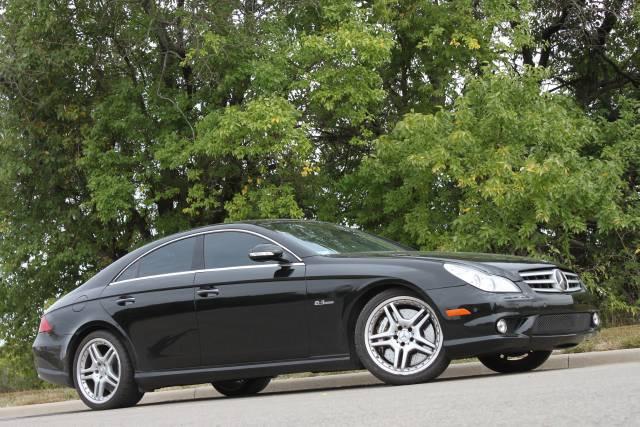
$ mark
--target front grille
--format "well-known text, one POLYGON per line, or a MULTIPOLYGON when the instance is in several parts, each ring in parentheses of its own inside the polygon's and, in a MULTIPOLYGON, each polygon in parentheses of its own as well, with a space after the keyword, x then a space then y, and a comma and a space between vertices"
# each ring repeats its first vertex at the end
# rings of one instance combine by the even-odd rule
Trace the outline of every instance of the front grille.
POLYGON ((579 290, 583 287, 577 274, 571 272, 559 270, 539 270, 535 271, 522 271, 518 273, 529 286, 536 291, 541 292, 570 292, 579 290), (561 289, 558 281, 555 276, 556 275, 556 271, 558 271, 563 275, 566 282, 566 289, 561 289))
POLYGON ((584 332, 589 330, 591 326, 591 315, 588 313, 572 313, 570 314, 541 315, 537 318, 532 328, 531 333, 535 335, 569 334, 574 333, 584 332))

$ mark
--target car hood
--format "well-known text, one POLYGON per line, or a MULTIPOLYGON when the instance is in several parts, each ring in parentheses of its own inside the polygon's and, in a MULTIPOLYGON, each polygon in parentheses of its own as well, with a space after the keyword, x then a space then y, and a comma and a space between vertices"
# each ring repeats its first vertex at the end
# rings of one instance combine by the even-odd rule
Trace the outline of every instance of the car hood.
POLYGON ((370 252, 366 253, 329 255, 330 257, 339 258, 376 258, 425 260, 445 263, 448 262, 464 264, 477 268, 491 274, 503 275, 515 280, 521 280, 517 272, 528 270, 545 269, 557 267, 566 268, 556 263, 548 261, 510 255, 481 253, 461 252, 431 252, 407 251, 405 252, 370 252))

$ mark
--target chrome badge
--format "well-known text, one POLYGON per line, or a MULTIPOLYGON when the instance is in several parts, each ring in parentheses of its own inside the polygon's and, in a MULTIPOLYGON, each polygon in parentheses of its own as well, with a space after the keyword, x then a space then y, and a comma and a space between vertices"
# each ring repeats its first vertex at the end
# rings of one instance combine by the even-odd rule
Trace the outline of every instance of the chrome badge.
POLYGON ((553 286, 557 289, 561 291, 566 291, 568 287, 568 282, 566 277, 562 271, 558 269, 554 269, 552 275, 552 279, 553 277, 554 282, 553 286))

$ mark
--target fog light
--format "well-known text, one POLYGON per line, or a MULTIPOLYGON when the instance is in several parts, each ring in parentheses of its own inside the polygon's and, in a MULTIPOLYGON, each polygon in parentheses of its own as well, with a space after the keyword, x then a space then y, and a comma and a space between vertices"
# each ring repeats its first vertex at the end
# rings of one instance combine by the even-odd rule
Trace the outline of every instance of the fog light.
POLYGON ((598 327, 600 324, 600 318, 598 313, 593 313, 592 316, 592 323, 594 327, 598 327))
POLYGON ((496 326, 497 331, 502 334, 505 334, 507 331, 508 326, 506 320, 502 319, 501 319, 497 321, 496 326))

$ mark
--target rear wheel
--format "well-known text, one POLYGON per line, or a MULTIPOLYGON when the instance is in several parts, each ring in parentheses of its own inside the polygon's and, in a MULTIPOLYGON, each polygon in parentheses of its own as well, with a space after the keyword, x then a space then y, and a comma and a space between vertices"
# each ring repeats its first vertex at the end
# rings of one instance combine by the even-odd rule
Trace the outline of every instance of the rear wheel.
POLYGON ((390 289, 375 296, 367 303, 360 314, 356 324, 355 339, 356 352, 364 365, 370 372, 385 383, 398 385, 424 382, 435 378, 445 370, 449 363, 443 348, 443 333, 436 311, 424 300, 403 289, 390 289))
POLYGON ((134 371, 125 348, 116 336, 106 331, 95 331, 86 336, 79 345, 74 358, 73 372, 74 384, 79 396, 86 405, 93 409, 110 409, 135 405, 142 397, 144 393, 139 391, 138 387, 134 380, 134 371))
POLYGON ((245 379, 221 381, 212 383, 213 387, 220 393, 226 396, 232 397, 235 396, 243 396, 257 394, 266 388, 271 381, 271 377, 263 377, 259 378, 245 379))
POLYGON ((535 369, 543 364, 551 355, 551 351, 531 351, 526 353, 497 354, 481 356, 478 357, 481 363, 491 370, 501 373, 512 373, 529 371, 535 369))

